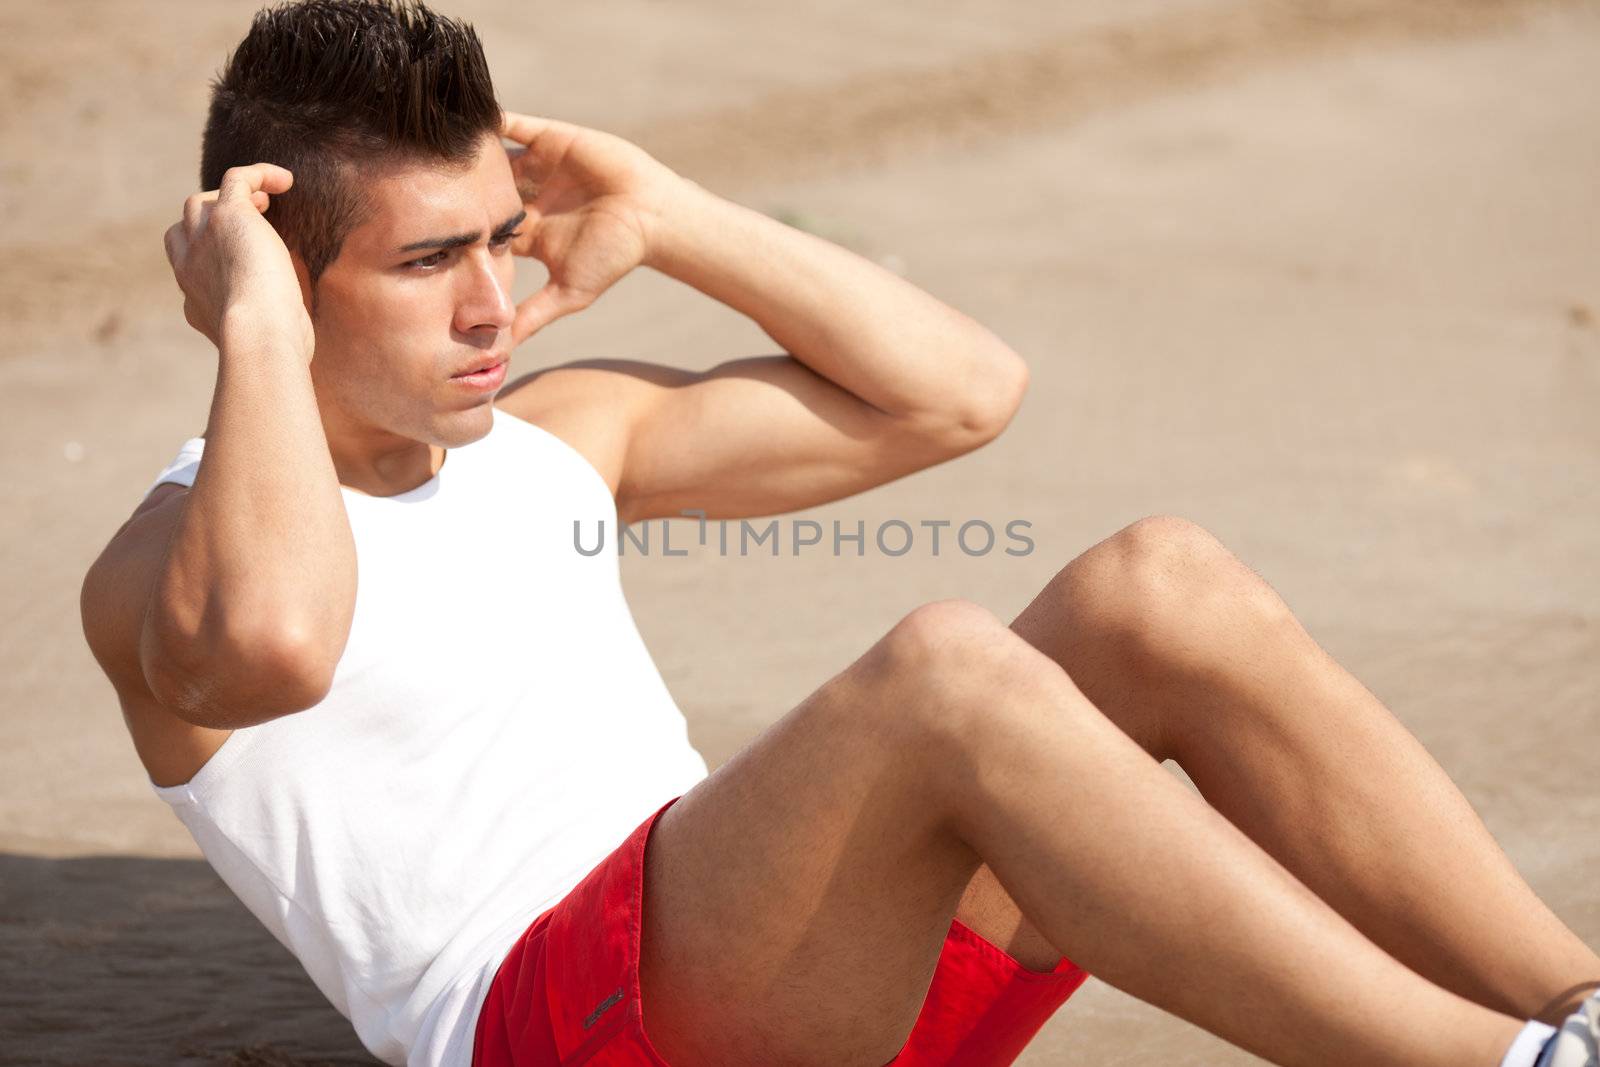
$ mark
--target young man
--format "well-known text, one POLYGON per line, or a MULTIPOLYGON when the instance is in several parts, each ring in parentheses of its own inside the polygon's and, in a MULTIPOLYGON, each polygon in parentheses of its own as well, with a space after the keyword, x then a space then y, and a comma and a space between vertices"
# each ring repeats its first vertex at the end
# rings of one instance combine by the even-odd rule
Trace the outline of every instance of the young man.
POLYGON ((463 24, 370 0, 313 0, 261 13, 217 83, 203 144, 202 187, 165 238, 190 323, 217 345, 220 371, 205 436, 189 441, 85 577, 82 602, 87 640, 113 683, 148 774, 230 887, 296 956, 374 1054, 391 1064, 986 1065, 1007 1063, 1089 972, 1279 1064, 1594 1067, 1599 960, 1536 899, 1438 765, 1371 694, 1320 650, 1267 585, 1200 529, 1174 518, 1137 522, 1069 563, 1010 626, 962 601, 922 606, 709 777, 621 599, 615 556, 574 551, 573 522, 632 521, 703 507, 711 519, 775 514, 846 496, 970 451, 999 434, 1017 408, 1027 378, 1021 359, 981 326, 863 259, 712 195, 610 134, 498 110, 477 38, 463 24), (564 364, 503 387, 509 348, 647 264, 754 318, 787 354, 732 361, 700 374, 616 360, 564 364), (545 263, 550 282, 519 308, 509 297, 517 254, 545 263), (1164 757, 1186 768, 1204 801, 1161 770, 1164 757))

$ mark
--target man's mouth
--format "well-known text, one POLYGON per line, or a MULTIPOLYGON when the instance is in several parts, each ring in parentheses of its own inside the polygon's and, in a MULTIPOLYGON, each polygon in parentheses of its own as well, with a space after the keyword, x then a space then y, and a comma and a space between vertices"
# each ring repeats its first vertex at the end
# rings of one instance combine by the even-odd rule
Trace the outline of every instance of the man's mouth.
POLYGON ((485 360, 452 376, 454 380, 493 371, 509 361, 506 357, 498 357, 485 360))
POLYGON ((452 376, 450 380, 465 388, 477 392, 493 392, 503 384, 507 374, 509 357, 502 357, 480 362, 473 367, 452 376))

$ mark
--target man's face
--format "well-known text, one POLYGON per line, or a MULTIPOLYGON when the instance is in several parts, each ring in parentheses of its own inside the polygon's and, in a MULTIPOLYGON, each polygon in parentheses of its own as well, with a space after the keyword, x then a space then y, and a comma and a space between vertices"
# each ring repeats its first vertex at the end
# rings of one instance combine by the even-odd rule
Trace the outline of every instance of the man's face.
POLYGON ((311 371, 328 434, 352 445, 382 449, 402 444, 394 437, 455 448, 484 436, 492 424, 491 401, 505 375, 502 367, 486 385, 461 380, 461 373, 509 360, 514 309, 511 292, 515 269, 509 243, 524 214, 505 153, 497 137, 486 136, 474 162, 463 168, 406 163, 359 175, 368 214, 346 237, 337 256, 317 281, 313 313, 316 345, 311 371))

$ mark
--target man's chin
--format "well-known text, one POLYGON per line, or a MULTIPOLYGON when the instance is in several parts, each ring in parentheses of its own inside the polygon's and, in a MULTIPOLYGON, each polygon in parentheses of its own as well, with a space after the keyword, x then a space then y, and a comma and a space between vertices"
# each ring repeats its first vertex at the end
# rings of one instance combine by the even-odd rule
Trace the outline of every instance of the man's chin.
POLYGON ((493 396, 487 396, 482 402, 465 409, 440 413, 435 416, 433 438, 431 443, 443 448, 459 448, 477 441, 489 433, 493 424, 493 396))

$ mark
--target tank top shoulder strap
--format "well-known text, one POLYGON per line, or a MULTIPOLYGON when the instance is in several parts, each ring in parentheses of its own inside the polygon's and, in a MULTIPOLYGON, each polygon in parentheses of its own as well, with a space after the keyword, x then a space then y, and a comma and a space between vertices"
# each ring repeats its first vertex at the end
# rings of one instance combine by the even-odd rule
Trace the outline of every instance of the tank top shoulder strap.
POLYGON ((562 438, 539 425, 497 408, 495 414, 495 421, 497 443, 508 452, 517 452, 525 456, 533 451, 552 458, 572 471, 578 480, 589 483, 590 490, 597 488, 614 507, 614 498, 610 487, 600 472, 586 456, 562 438))
POLYGON ((174 458, 163 468, 140 497, 141 501, 148 497, 155 488, 164 483, 174 483, 188 487, 192 486, 200 464, 205 442, 203 437, 196 436, 185 441, 174 458))

